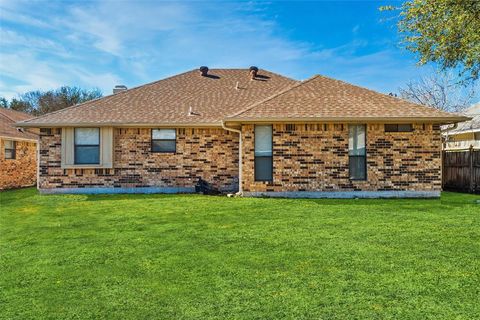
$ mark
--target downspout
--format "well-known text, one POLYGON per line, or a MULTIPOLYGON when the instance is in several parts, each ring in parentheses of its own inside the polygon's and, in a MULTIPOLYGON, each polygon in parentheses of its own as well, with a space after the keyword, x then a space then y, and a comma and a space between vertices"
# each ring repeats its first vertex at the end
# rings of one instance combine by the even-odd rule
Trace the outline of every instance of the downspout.
POLYGON ((228 127, 225 124, 223 120, 222 122, 222 128, 225 130, 237 133, 239 134, 239 161, 238 165, 239 171, 239 179, 238 177, 239 185, 239 190, 236 195, 243 195, 242 180, 242 134, 241 130, 236 129, 228 127))
POLYGON ((40 190, 40 152, 40 136, 36 144, 36 165, 37 169, 36 176, 36 186, 37 190, 40 190))
POLYGON ((458 122, 457 122, 453 124, 453 127, 445 129, 444 132, 445 133, 453 130, 457 128, 458 126, 458 122))

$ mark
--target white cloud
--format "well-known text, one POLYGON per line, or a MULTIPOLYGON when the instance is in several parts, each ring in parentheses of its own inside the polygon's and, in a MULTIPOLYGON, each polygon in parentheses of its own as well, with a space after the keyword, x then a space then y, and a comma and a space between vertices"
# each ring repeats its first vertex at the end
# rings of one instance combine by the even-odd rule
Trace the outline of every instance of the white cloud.
POLYGON ((0 37, 2 46, 10 47, 10 46, 15 48, 15 51, 17 51, 21 48, 28 48, 29 51, 34 52, 42 51, 51 54, 62 56, 68 56, 68 54, 63 46, 53 40, 40 37, 33 37, 31 36, 18 34, 17 32, 4 28, 0 28, 0 37))
POLYGON ((356 24, 358 25, 355 25, 352 29, 352 33, 354 34, 358 34, 360 27, 360 25, 356 24))
POLYGON ((111 73, 92 73, 78 67, 73 67, 69 64, 44 62, 39 61, 35 55, 25 51, 21 51, 13 54, 0 53, 0 75, 0 96, 4 96, 10 98, 22 93, 35 90, 50 90, 65 85, 80 85, 87 88, 97 87, 101 89, 105 92, 109 92, 115 84, 120 82, 119 77, 111 73), (14 84, 6 79, 14 79, 14 84))
MULTIPOLYGON (((326 47, 319 43, 291 40, 274 18, 266 14, 269 3, 250 2, 238 4, 229 2, 215 3, 195 2, 103 1, 78 3, 34 3, 19 5, 13 3, 8 4, 9 16, 21 19, 8 19, 8 25, 1 28, 0 49, 0 95, 35 89, 52 89, 61 85, 80 85, 88 87, 98 87, 108 94, 113 86, 120 83, 132 86, 159 79, 165 76, 203 65, 214 67, 246 67, 254 65, 299 78, 306 78, 315 73, 320 73, 361 84, 385 91, 409 76, 418 72, 413 65, 405 67, 405 60, 400 59, 397 50, 385 49, 374 52, 368 51, 370 43, 359 38, 337 47, 326 47), (14 29, 15 25, 29 28, 14 29)), ((351 33, 357 33, 360 27, 356 24, 351 33)))
POLYGON ((121 43, 117 35, 117 30, 116 30, 110 26, 108 20, 100 15, 93 14, 79 8, 74 8, 71 12, 72 15, 61 23, 70 28, 73 32, 71 36, 77 39, 83 39, 85 41, 93 40, 93 45, 98 49, 114 55, 120 55, 121 43))

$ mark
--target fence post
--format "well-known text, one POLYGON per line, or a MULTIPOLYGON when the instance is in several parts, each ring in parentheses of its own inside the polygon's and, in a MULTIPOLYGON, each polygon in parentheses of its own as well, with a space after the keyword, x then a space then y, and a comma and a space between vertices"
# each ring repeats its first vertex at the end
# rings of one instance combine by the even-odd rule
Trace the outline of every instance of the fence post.
POLYGON ((469 173, 470 179, 469 192, 472 193, 473 193, 474 189, 474 180, 473 155, 473 145, 471 145, 469 149, 469 173))
POLYGON ((445 149, 444 151, 442 147, 441 154, 441 184, 442 190, 444 189, 445 179, 445 154, 444 156, 445 149))

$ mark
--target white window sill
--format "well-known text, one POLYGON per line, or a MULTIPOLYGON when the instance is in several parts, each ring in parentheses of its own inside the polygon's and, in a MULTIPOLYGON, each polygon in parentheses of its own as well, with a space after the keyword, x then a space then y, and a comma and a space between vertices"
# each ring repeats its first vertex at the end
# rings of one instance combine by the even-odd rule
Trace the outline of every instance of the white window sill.
POLYGON ((114 167, 112 166, 105 165, 99 164, 86 164, 70 165, 66 165, 62 164, 61 167, 63 169, 111 169, 114 167))

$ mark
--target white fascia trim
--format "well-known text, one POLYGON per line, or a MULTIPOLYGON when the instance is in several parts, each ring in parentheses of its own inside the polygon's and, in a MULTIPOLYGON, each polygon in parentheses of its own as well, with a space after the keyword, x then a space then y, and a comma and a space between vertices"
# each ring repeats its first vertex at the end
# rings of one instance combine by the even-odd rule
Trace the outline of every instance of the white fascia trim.
POLYGON ((36 143, 39 141, 35 139, 22 138, 14 137, 4 136, 0 136, 0 139, 8 140, 19 141, 23 141, 36 143))
POLYGON ((48 128, 76 127, 103 127, 126 128, 156 128, 160 127, 167 128, 207 128, 214 127, 218 128, 222 127, 222 124, 218 122, 212 123, 203 123, 199 122, 193 123, 94 123, 96 122, 88 123, 24 123, 20 122, 15 124, 16 127, 48 128))

